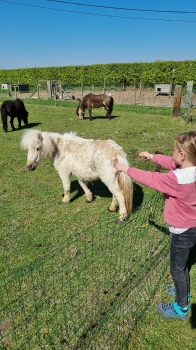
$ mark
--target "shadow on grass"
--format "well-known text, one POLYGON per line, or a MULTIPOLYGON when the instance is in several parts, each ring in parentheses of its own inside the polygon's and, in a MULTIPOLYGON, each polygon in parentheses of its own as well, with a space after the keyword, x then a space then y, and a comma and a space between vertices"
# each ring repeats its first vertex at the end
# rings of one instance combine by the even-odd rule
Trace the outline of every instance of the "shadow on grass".
MULTIPOLYGON (((96 199, 96 195, 97 196, 105 198, 110 198, 112 197, 111 193, 105 184, 100 180, 95 180, 97 181, 90 182, 88 183, 88 187, 91 191, 93 194, 93 199, 96 199)), ((139 185, 134 183, 133 200, 133 209, 137 208, 142 205, 144 195, 143 190, 139 185)), ((71 202, 75 201, 78 197, 84 196, 84 192, 82 188, 80 186, 77 180, 75 180, 71 182, 71 193, 77 191, 77 193, 71 198, 71 202)))
POLYGON ((21 126, 21 129, 27 129, 31 128, 36 127, 41 124, 43 123, 38 123, 40 122, 36 123, 29 123, 26 125, 21 126))
POLYGON ((192 329, 195 329, 196 327, 196 304, 194 303, 195 304, 191 304, 191 310, 190 308, 191 314, 190 321, 192 329))
POLYGON ((169 230, 167 226, 165 227, 166 226, 162 226, 158 224, 157 224, 153 221, 149 219, 149 225, 153 226, 154 227, 158 230, 167 235, 171 235, 170 234, 169 230))
MULTIPOLYGON (((90 121, 92 121, 98 119, 102 119, 109 120, 107 117, 102 115, 103 116, 99 115, 101 116, 92 116, 92 119, 94 119, 90 121)), ((83 120, 89 120, 89 116, 87 115, 86 114, 83 120)), ((111 116, 110 120, 120 117, 116 115, 117 116, 111 116)))
MULTIPOLYGON (((188 260, 188 263, 189 273, 191 269, 196 263, 196 245, 195 248, 191 250, 188 260)), ((192 304, 191 305, 191 316, 190 320, 192 328, 195 329, 196 327, 196 304, 194 303, 192 304)), ((191 280, 190 283, 191 285, 191 280)))
POLYGON ((144 197, 144 193, 142 187, 139 185, 135 183, 133 183, 133 210, 141 206, 143 202, 144 197))
POLYGON ((15 126, 16 129, 14 130, 10 129, 12 130, 8 130, 8 134, 9 133, 15 132, 19 130, 24 130, 35 127, 43 123, 28 123, 30 124, 22 125, 21 124, 21 128, 15 126))
POLYGON ((188 265, 189 271, 191 270, 192 266, 196 264, 196 247, 195 245, 194 249, 191 250, 188 260, 188 265))

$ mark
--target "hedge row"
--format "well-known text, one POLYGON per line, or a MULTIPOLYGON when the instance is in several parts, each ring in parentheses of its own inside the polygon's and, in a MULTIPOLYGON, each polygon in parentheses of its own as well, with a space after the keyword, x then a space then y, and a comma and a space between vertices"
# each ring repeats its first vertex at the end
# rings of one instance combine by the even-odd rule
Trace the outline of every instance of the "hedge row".
POLYGON ((5 82, 15 84, 19 83, 24 84, 36 85, 41 80, 60 80, 62 84, 76 84, 74 85, 87 84, 91 85, 94 84, 106 83, 117 85, 121 84, 123 77, 125 77, 127 85, 139 85, 142 80, 142 85, 153 85, 156 83, 169 83, 173 81, 177 84, 185 84, 191 80, 196 81, 196 60, 192 61, 158 61, 150 63, 123 63, 99 64, 84 66, 62 66, 58 67, 32 68, 13 69, 5 70, 0 70, 0 82, 5 82))

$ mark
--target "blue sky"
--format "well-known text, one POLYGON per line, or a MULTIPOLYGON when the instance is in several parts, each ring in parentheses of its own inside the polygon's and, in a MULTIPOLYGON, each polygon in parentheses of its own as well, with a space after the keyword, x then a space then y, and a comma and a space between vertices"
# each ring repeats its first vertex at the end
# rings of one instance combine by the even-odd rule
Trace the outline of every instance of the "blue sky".
POLYGON ((118 0, 82 0, 68 1, 60 0, 0 0, 1 25, 0 42, 0 69, 9 69, 33 67, 66 66, 114 63, 151 62, 158 60, 196 60, 196 53, 195 37, 196 31, 196 1, 172 1, 138 0, 132 1, 118 0))

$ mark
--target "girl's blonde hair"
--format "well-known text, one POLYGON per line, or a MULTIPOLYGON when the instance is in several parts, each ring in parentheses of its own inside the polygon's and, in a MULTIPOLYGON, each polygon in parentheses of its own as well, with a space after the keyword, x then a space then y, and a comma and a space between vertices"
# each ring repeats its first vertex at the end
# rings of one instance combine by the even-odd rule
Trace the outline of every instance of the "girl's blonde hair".
POLYGON ((174 144, 176 149, 184 152, 189 160, 190 161, 195 165, 196 165, 196 131, 191 131, 189 132, 180 134, 177 137, 174 144))

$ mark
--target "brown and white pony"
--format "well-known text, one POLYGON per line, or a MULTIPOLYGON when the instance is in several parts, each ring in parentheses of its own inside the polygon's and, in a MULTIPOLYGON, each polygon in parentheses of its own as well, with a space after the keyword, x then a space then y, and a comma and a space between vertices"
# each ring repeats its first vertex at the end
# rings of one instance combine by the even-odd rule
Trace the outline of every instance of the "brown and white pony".
POLYGON ((77 108, 76 112, 79 117, 79 119, 84 119, 85 111, 87 109, 88 109, 89 115, 89 120, 92 120, 92 108, 105 107, 103 108, 107 111, 106 118, 111 119, 111 115, 113 108, 114 101, 112 96, 110 96, 106 94, 99 94, 97 95, 95 94, 90 93, 85 96, 82 99, 77 108))
POLYGON ((120 146, 112 140, 101 140, 85 139, 77 136, 73 132, 62 134, 47 132, 42 132, 38 130, 27 130, 22 137, 21 144, 21 148, 28 150, 27 161, 27 168, 32 171, 36 169, 41 160, 46 157, 50 158, 62 181, 64 192, 62 203, 70 203, 70 184, 71 186, 70 176, 72 175, 76 177, 86 196, 87 202, 93 201, 93 195, 87 186, 86 182, 100 179, 108 188, 112 194, 112 202, 108 211, 116 211, 119 205, 119 221, 122 222, 127 218, 128 214, 132 209, 132 205, 133 187, 131 178, 125 172, 117 172, 115 168, 115 161, 129 166, 126 154, 120 146))

